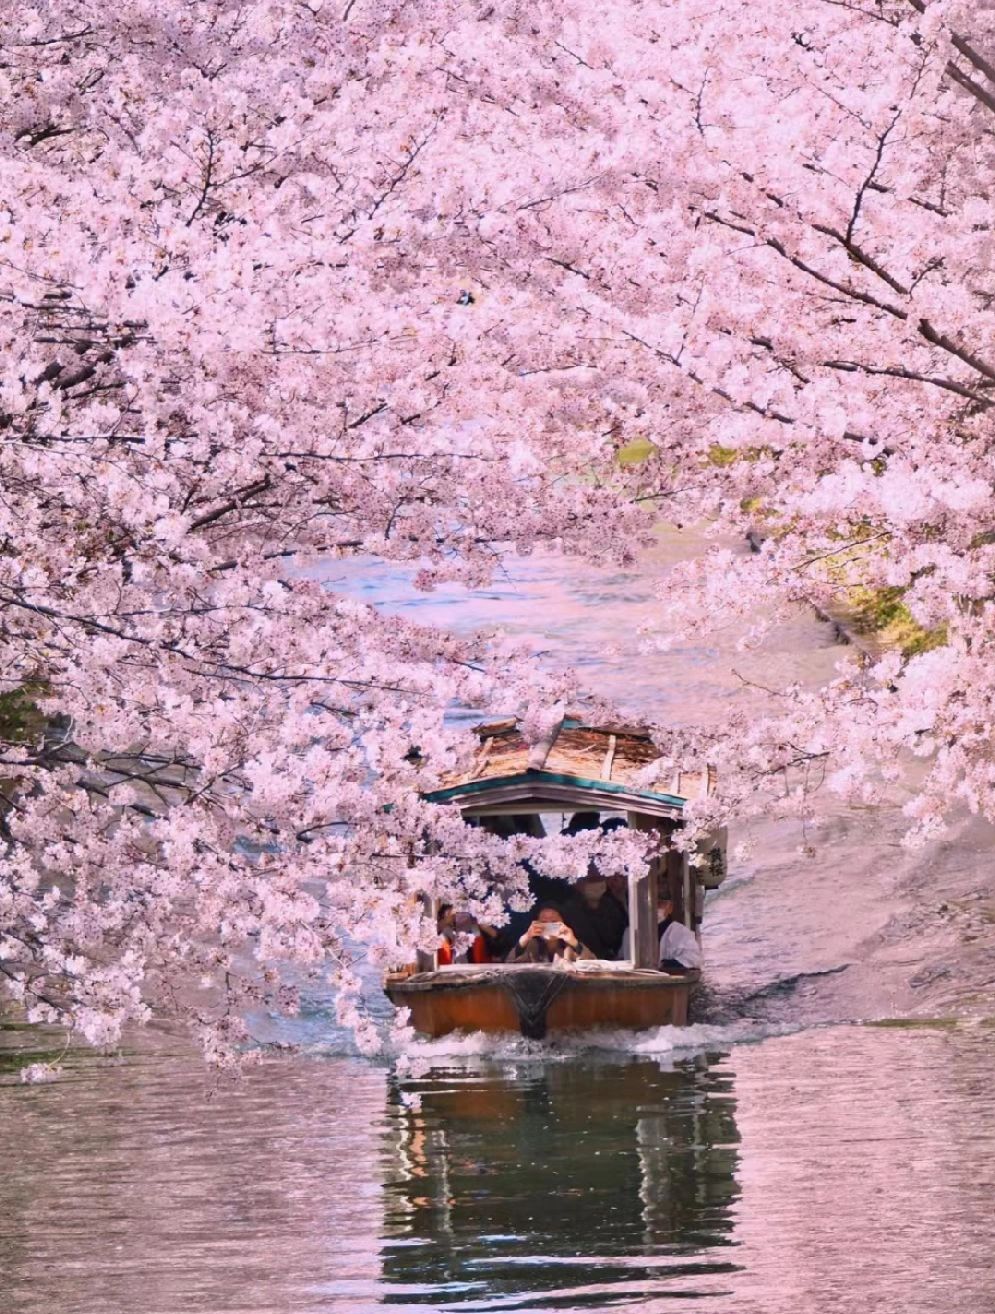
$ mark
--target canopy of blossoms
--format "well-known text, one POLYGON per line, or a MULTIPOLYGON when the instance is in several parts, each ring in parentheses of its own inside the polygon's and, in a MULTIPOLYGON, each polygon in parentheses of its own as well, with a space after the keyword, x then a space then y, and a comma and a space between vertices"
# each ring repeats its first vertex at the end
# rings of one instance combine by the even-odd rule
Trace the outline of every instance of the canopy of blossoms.
MULTIPOLYGON (((66 1020, 97 1044, 159 1007, 183 1014, 217 1058, 242 1042, 246 1004, 292 1009, 308 973, 334 982, 342 1016, 375 1043, 357 1005, 356 955, 386 964, 433 940, 418 896, 447 897, 493 918, 522 885, 522 858, 568 873, 584 871, 594 840, 497 840, 418 800, 461 751, 441 720, 451 704, 519 711, 536 737, 577 690, 501 646, 420 629, 329 591, 316 581, 323 558, 360 554, 416 564, 418 583, 485 583, 504 553, 544 547, 626 563, 660 520, 709 523, 720 537, 760 526, 764 549, 752 557, 715 548, 661 602, 661 629, 772 619, 800 601, 831 606, 857 588, 893 590, 925 637, 918 652, 847 672, 820 694, 779 690, 767 717, 738 725, 729 794, 817 761, 835 789, 870 800, 905 748, 929 758, 929 776, 908 807, 915 835, 931 836, 957 800, 993 816, 992 406, 995 364, 991 203, 995 104, 990 15, 939 0, 679 0, 666 4, 444 0, 425 6, 364 0, 128 0, 22 4, 0 38, 0 693, 4 693, 0 982, 36 1018, 66 1020)), ((670 754, 725 751, 707 725, 660 740, 670 754)), ((642 861, 639 841, 612 837, 621 863, 642 861)))

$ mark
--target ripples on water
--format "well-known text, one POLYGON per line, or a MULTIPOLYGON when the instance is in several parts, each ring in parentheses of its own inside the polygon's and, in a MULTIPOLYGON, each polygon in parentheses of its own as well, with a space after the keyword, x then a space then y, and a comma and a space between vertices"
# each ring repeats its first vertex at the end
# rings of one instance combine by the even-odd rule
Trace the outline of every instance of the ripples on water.
POLYGON ((995 1307, 991 1201, 995 1178, 991 1037, 987 1031, 840 1027, 796 1032, 722 1050, 720 1027, 692 1053, 672 1050, 675 1032, 642 1038, 643 1052, 546 1053, 514 1044, 494 1055, 440 1051, 417 1077, 344 1057, 265 1063, 235 1085, 214 1086, 195 1059, 151 1051, 121 1061, 75 1058, 64 1081, 44 1086, 0 1085, 6 1150, 0 1197, 0 1266, 5 1314, 352 1314, 375 1309, 497 1311, 633 1309, 652 1313, 703 1308, 752 1314, 816 1314, 873 1309, 903 1314, 982 1314, 995 1307))
POLYGON ((464 633, 499 628, 552 663, 577 669, 594 692, 614 698, 627 710, 659 720, 695 721, 721 718, 730 700, 744 697, 744 684, 732 671, 774 683, 828 678, 840 654, 832 627, 799 610, 760 652, 736 652, 736 632, 710 637, 707 642, 685 640, 666 650, 652 646, 650 630, 659 611, 655 593, 664 583, 670 565, 701 552, 708 544, 699 534, 669 530, 636 571, 600 570, 587 563, 542 553, 511 559, 493 587, 479 591, 448 584, 426 594, 412 589, 413 568, 358 559, 324 564, 319 575, 331 588, 420 622, 464 633))
MULTIPOLYGON (((701 1310, 755 1314, 986 1314, 995 1308, 991 1202, 995 1176, 991 1031, 980 1022, 937 1028, 826 1026, 828 1022, 930 1010, 991 1013, 985 916, 992 834, 976 827, 914 859, 901 850, 902 817, 895 808, 830 813, 815 862, 799 861, 797 833, 773 822, 754 827, 755 849, 706 908, 707 987, 694 1028, 547 1046, 472 1037, 416 1044, 399 1065, 369 1064, 349 1055, 324 999, 312 999, 294 1031, 267 1018, 252 1019, 261 1038, 303 1042, 310 1056, 262 1063, 237 1084, 216 1084, 197 1061, 154 1034, 120 1062, 72 1054, 62 1082, 22 1087, 16 1069, 42 1041, 32 1032, 0 1031, 0 1124, 5 1140, 0 1192, 0 1314, 361 1314, 365 1311, 701 1310)), ((731 666, 765 681, 828 678, 840 654, 828 627, 803 614, 779 629, 761 653, 735 655, 730 642, 644 654, 637 631, 654 609, 647 581, 533 558, 496 590, 414 596, 402 571, 329 567, 329 582, 419 618, 462 629, 501 624, 559 660, 582 665, 599 690, 657 719, 718 717, 741 690, 731 666)), ((687 536, 663 544, 662 564, 701 546, 687 536)))
MULTIPOLYGON (((734 859, 727 885, 708 901, 704 930, 712 1018, 739 1015, 814 1022, 918 1013, 995 1013, 992 985, 995 980, 995 906, 989 874, 995 831, 975 819, 955 818, 949 837, 915 854, 900 844, 907 827, 900 789, 888 807, 849 809, 830 797, 822 797, 823 820, 806 837, 817 845, 815 858, 802 858, 799 824, 760 818, 731 830, 732 845, 745 838, 752 845, 749 858, 734 859)), ((671 530, 662 536, 656 549, 634 572, 596 570, 588 564, 540 554, 509 562, 507 574, 491 589, 473 592, 452 585, 424 595, 411 588, 411 570, 357 561, 327 563, 321 574, 331 588, 351 593, 388 610, 457 631, 496 627, 530 644, 546 661, 577 666, 592 689, 616 700, 622 708, 657 721, 722 724, 731 706, 751 706, 757 695, 739 677, 773 688, 796 682, 813 686, 829 680, 847 651, 837 640, 834 628, 802 609, 775 627, 759 649, 737 651, 737 631, 681 642, 668 652, 648 645, 647 632, 657 615, 656 593, 665 586, 670 564, 701 552, 707 543, 698 533, 671 530)))

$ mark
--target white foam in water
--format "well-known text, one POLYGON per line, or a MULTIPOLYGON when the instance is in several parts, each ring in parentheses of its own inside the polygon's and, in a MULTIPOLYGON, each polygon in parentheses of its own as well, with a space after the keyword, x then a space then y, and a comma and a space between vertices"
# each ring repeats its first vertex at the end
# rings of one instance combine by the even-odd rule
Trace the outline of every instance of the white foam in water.
POLYGON ((528 1040, 520 1036, 457 1032, 432 1040, 416 1038, 401 1039, 392 1052, 399 1070, 408 1073, 424 1072, 437 1065, 454 1066, 468 1061, 475 1064, 481 1061, 542 1064, 575 1057, 583 1053, 659 1057, 677 1056, 759 1041, 803 1029, 798 1025, 765 1022, 752 1019, 740 1019, 726 1024, 698 1024, 681 1027, 665 1026, 646 1031, 603 1030, 559 1035, 543 1041, 528 1040))

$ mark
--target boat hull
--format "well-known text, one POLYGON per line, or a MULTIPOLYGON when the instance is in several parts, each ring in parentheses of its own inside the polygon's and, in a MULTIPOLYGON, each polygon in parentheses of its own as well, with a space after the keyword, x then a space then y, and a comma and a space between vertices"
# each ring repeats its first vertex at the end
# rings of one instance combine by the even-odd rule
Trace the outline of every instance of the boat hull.
POLYGON ((581 971, 537 965, 505 965, 467 968, 450 967, 428 972, 389 975, 384 988, 395 1006, 409 1009, 414 1030, 432 1038, 457 1031, 515 1034, 540 1039, 551 1033, 608 1028, 641 1030, 667 1025, 686 1026, 690 991, 698 975, 697 971, 680 977, 643 969, 581 971))

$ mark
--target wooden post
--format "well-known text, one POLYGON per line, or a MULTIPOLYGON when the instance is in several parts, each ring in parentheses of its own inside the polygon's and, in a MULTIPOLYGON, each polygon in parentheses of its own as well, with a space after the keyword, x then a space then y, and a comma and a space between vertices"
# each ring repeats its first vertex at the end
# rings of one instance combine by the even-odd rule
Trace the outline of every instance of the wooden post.
MULTIPOLYGON (((657 896, 659 859, 653 859, 645 872, 629 877, 629 911, 631 955, 634 967, 655 968, 659 966, 659 944, 657 932, 657 896)), ((630 826, 641 831, 657 831, 655 819, 639 813, 629 813, 627 818, 630 826)))
POLYGON ((694 917, 693 926, 696 934, 700 940, 700 930, 703 919, 704 907, 706 888, 700 880, 694 879, 694 917))
MULTIPOLYGON (((417 952, 416 966, 418 972, 430 972, 437 969, 437 952, 428 953, 420 948, 417 952)), ((438 900, 429 899, 424 895, 420 895, 420 900, 426 912, 431 918, 433 925, 437 925, 438 915, 438 900)))
POLYGON ((668 847, 665 856, 666 867, 665 872, 665 895, 671 902, 673 906, 673 919, 684 922, 684 892, 682 855, 672 847, 668 847))
POLYGON ((688 856, 685 852, 681 857, 682 908, 683 915, 682 919, 685 925, 693 931, 695 927, 695 906, 692 889, 692 879, 688 856))
POLYGON ((562 717, 545 738, 534 744, 529 751, 526 770, 530 772, 537 772, 542 770, 562 727, 563 722, 562 717))

